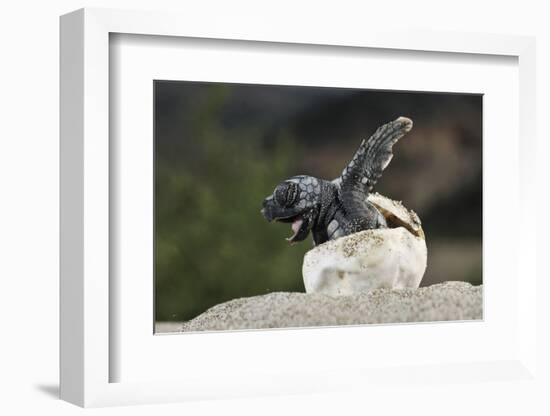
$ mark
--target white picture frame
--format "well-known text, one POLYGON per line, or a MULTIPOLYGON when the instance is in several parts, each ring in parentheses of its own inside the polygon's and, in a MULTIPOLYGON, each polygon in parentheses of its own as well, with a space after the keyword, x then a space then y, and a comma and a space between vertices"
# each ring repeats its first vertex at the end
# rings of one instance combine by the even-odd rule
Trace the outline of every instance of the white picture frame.
MULTIPOLYGON (((177 401, 195 399, 330 391, 393 383, 396 377, 403 383, 431 383, 435 381, 462 381, 476 383, 486 380, 504 380, 509 382, 536 381, 536 278, 536 218, 527 214, 534 203, 535 116, 535 42, 531 37, 480 34, 382 31, 372 29, 337 33, 314 27, 306 33, 299 28, 251 23, 237 28, 223 19, 206 26, 185 15, 99 9, 83 9, 61 17, 61 340, 61 398, 81 406, 99 406, 177 401), (489 360, 484 357, 467 362, 443 361, 438 365, 420 360, 411 367, 399 368, 368 366, 313 369, 280 368, 278 373, 265 373, 264 377, 240 378, 222 371, 214 378, 205 373, 142 381, 113 381, 112 368, 120 358, 112 347, 113 330, 110 313, 117 307, 109 279, 113 263, 110 252, 110 229, 113 220, 110 216, 110 174, 114 169, 109 146, 110 89, 109 50, 110 34, 122 34, 260 42, 308 45, 330 45, 334 48, 361 48, 434 52, 447 54, 498 55, 517 58, 519 71, 518 135, 519 139, 518 203, 517 212, 522 220, 517 232, 517 270, 522 270, 522 285, 517 288, 514 313, 517 325, 513 341, 518 344, 504 354, 494 354, 499 359, 489 360)), ((342 336, 329 329, 316 333, 325 337, 342 336)), ((243 342, 245 334, 240 334, 234 345, 243 342)), ((356 351, 349 351, 352 358, 356 351)))

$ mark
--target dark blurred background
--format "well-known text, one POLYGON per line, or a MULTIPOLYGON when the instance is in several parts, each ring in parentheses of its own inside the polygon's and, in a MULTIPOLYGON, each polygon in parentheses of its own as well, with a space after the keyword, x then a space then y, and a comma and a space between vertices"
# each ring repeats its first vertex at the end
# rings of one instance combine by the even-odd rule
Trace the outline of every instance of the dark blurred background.
POLYGON ((428 265, 422 286, 448 280, 462 280, 477 284, 482 283, 482 97, 478 95, 259 85, 189 82, 155 81, 155 240, 156 244, 155 287, 155 320, 160 321, 181 321, 191 319, 215 304, 235 298, 257 295, 275 291, 304 291, 301 273, 302 255, 313 246, 310 240, 291 246, 283 239, 292 233, 287 224, 268 224, 260 214, 261 202, 281 180, 299 173, 329 179, 337 177, 353 155, 362 138, 371 135, 377 127, 399 116, 409 116, 414 122, 414 129, 394 147, 394 158, 376 187, 377 191, 393 199, 402 200, 405 206, 416 211, 422 220, 428 247, 428 265))

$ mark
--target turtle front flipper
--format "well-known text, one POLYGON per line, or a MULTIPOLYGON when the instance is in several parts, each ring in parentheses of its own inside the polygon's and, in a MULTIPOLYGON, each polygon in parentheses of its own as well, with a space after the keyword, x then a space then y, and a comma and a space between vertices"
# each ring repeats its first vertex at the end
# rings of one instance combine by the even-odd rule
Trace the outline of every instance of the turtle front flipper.
POLYGON ((412 129, 413 122, 407 117, 400 117, 395 120, 379 127, 373 135, 362 141, 352 160, 343 171, 341 177, 334 181, 340 188, 340 196, 345 212, 352 217, 360 217, 369 216, 371 210, 366 205, 366 199, 387 166, 393 157, 392 148, 397 141, 412 129))

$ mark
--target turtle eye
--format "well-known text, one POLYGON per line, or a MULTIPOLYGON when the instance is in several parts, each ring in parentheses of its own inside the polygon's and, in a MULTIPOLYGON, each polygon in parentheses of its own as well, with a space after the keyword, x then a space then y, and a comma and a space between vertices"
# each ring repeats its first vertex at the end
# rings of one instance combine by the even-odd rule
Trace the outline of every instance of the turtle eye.
POLYGON ((284 207, 288 207, 292 206, 295 202, 297 198, 298 193, 296 184, 292 182, 285 182, 279 185, 275 191, 275 198, 278 204, 284 207))

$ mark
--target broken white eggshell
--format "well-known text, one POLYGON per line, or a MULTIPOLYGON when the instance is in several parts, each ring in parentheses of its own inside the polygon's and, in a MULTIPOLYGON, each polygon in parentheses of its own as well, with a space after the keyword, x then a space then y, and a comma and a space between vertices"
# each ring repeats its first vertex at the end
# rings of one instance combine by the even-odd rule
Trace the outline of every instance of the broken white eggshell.
POLYGON ((426 269, 427 261, 427 250, 424 233, 418 216, 412 211, 406 209, 401 203, 376 193, 369 195, 368 200, 376 206, 385 217, 389 228, 381 229, 367 230, 328 241, 308 251, 304 257, 302 270, 306 293, 321 293, 332 296, 347 295, 382 288, 400 289, 405 288, 418 288, 426 269))

